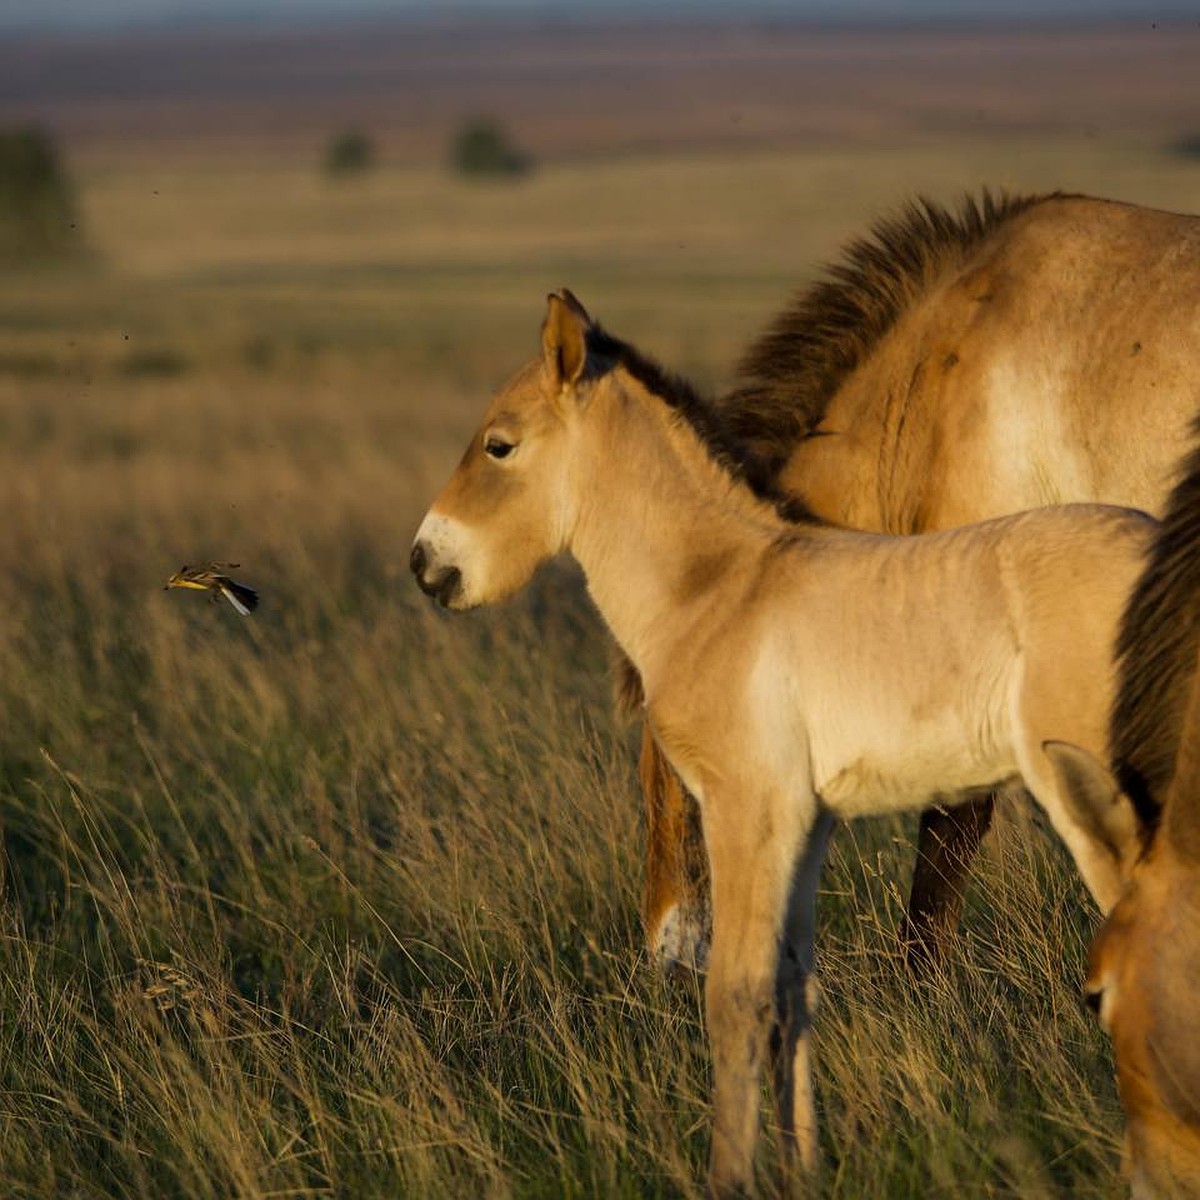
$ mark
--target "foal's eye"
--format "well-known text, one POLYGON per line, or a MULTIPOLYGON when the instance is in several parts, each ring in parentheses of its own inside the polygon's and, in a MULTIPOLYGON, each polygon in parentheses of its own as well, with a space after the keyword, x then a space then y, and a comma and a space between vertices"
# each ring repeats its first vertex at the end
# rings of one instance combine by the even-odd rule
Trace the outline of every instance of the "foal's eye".
POLYGON ((489 457, 499 460, 508 457, 516 446, 494 435, 489 435, 484 444, 484 451, 489 457))

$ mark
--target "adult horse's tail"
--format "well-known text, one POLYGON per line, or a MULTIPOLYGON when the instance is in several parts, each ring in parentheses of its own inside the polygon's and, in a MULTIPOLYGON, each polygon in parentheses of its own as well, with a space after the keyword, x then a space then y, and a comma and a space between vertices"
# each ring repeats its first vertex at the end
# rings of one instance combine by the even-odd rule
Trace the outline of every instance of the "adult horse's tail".
MULTIPOLYGON (((660 749, 647 723, 643 723, 639 770, 639 780, 646 808, 646 855, 642 910, 648 946, 668 975, 683 970, 701 970, 705 965, 712 928, 708 898, 708 873, 698 806, 684 792, 682 784, 660 749)), ((622 654, 615 668, 615 686, 618 711, 631 718, 642 708, 644 697, 641 678, 632 663, 622 654)))

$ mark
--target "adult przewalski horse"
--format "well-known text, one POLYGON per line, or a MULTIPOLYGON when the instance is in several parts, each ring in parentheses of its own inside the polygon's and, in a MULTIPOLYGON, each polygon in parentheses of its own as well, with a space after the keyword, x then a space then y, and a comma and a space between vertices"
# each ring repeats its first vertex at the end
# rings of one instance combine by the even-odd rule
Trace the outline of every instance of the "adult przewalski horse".
POLYGON ((713 896, 713 936, 705 996, 715 1084, 710 1188, 723 1196, 752 1185, 761 1072, 770 1049, 780 1129, 807 1169, 818 1164, 809 1045, 814 1002, 815 886, 835 819, 908 809, 1020 778, 1044 807, 1103 911, 1117 899, 1126 848, 1095 838, 1066 803, 1043 744, 1058 739, 1103 756, 1111 697, 1111 645, 1155 522, 1142 513, 1097 504, 1048 508, 921 537, 891 537, 840 528, 767 503, 743 483, 708 422, 709 407, 693 390, 596 326, 569 292, 550 296, 541 350, 492 400, 477 434, 416 534, 410 562, 422 589, 450 608, 465 609, 499 600, 524 585, 544 560, 568 552, 580 563, 595 603, 643 682, 647 717, 658 745, 701 805, 713 896))
MULTIPOLYGON (((1059 195, 995 200, 986 195, 953 214, 927 201, 877 225, 869 238, 852 244, 829 278, 800 295, 744 357, 739 382, 708 418, 752 485, 788 496, 819 517, 864 530, 904 535, 938 530, 1051 503, 1094 501, 1159 511, 1200 399, 1200 219, 1089 198, 1059 195)), ((646 730, 640 764, 648 827, 644 914, 649 945, 666 964, 704 960, 708 901, 699 818, 646 730)), ((969 864, 990 820, 991 797, 979 796, 968 804, 923 816, 905 936, 914 955, 938 950, 957 924, 969 864)), ((626 672, 624 691, 635 707, 641 696, 635 673, 626 672)))
POLYGON ((1098 839, 1134 850, 1121 863, 1126 882, 1118 902, 1091 945, 1085 995, 1112 1039, 1122 1102, 1126 1115, 1126 1166, 1136 1200, 1200 1197, 1200 948, 1200 484, 1200 450, 1194 449, 1167 505, 1162 524, 1123 617, 1118 649, 1117 692, 1110 725, 1111 772, 1080 748, 1048 746, 1078 817, 1098 839))

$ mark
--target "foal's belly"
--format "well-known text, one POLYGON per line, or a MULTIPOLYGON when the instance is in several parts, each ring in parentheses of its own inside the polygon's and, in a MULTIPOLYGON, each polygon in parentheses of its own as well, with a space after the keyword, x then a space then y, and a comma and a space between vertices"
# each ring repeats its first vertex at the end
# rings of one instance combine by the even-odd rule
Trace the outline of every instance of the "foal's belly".
POLYGON ((960 726, 910 731, 912 735, 892 744, 883 738, 872 744, 831 755, 825 770, 818 769, 815 789, 827 807, 841 817, 848 818, 924 808, 935 802, 943 802, 959 793, 975 791, 1005 782, 1018 774, 1017 765, 1008 745, 998 745, 985 729, 980 736, 965 735, 960 726))
POLYGON ((936 784, 926 777, 913 778, 883 771, 868 762, 854 764, 838 775, 819 793, 826 807, 843 819, 905 811, 919 811, 938 804, 951 805, 976 793, 1001 790, 1020 775, 1014 770, 944 772, 936 784))

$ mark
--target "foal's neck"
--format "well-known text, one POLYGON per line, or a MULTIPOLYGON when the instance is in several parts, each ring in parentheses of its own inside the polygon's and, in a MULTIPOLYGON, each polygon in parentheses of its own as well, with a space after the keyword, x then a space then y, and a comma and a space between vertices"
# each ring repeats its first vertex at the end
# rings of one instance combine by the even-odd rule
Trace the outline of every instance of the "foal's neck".
POLYGON ((693 617, 720 588, 727 593, 746 587, 757 560, 790 529, 774 511, 715 461, 686 419, 617 370, 590 401, 574 479, 577 516, 569 548, 584 570, 592 596, 623 650, 643 672, 687 635, 693 617))

